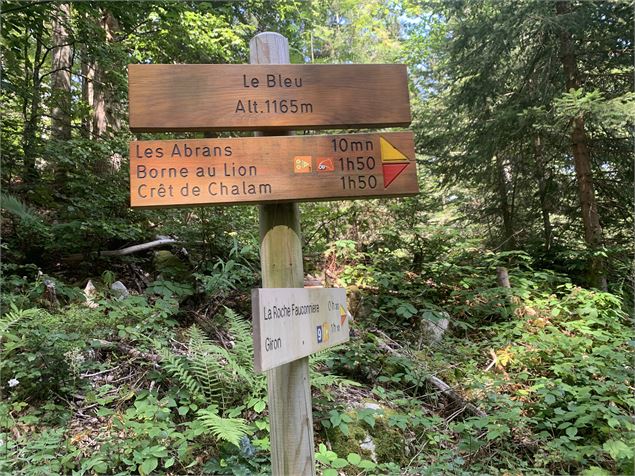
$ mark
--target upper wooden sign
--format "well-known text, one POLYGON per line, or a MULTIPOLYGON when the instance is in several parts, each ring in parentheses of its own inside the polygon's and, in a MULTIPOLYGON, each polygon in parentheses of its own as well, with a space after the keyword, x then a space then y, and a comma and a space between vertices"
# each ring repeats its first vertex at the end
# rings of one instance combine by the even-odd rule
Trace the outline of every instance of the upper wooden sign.
POLYGON ((256 137, 241 138, 141 141, 130 142, 130 186, 132 207, 145 207, 216 204, 264 203, 282 201, 300 201, 413 195, 418 193, 413 132, 395 132, 369 134, 256 137))
POLYGON ((129 82, 129 125, 133 132, 237 130, 315 129, 365 127, 407 126, 411 121, 406 65, 221 65, 215 64, 183 65, 164 65, 132 64, 128 66, 129 82))

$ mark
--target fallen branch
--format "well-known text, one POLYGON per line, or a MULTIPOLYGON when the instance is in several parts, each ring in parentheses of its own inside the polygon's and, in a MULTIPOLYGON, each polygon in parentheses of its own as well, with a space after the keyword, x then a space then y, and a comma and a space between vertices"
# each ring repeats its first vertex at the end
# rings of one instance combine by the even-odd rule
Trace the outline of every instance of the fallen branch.
POLYGON ((100 256, 105 256, 109 257, 129 255, 141 251, 145 251, 145 250, 154 248, 168 244, 176 243, 178 240, 171 238, 163 238, 154 241, 137 245, 132 246, 118 250, 106 251, 100 252, 100 256))
POLYGON ((484 369, 484 373, 488 371, 498 363, 498 357, 492 348, 489 350, 491 357, 492 355, 492 362, 484 369))
POLYGON ((156 368, 158 366, 158 362, 161 361, 161 356, 158 354, 140 351, 133 347, 120 342, 113 342, 101 339, 93 339, 91 342, 92 345, 100 349, 107 350, 115 349, 121 352, 129 355, 134 358, 140 358, 152 362, 156 368))
MULTIPOLYGON (((424 377, 426 382, 436 388, 446 397, 462 409, 459 413, 466 410, 474 415, 482 417, 488 416, 485 412, 473 404, 468 402, 451 387, 439 378, 433 375, 428 375, 424 377)), ((404 355, 397 349, 404 349, 401 345, 386 335, 385 333, 378 329, 374 329, 373 332, 379 335, 383 338, 384 342, 380 340, 377 345, 380 349, 399 356, 404 355), (391 345, 386 344, 387 340, 391 345)))
MULTIPOLYGON (((171 238, 162 238, 153 241, 124 248, 117 250, 111 250, 101 251, 97 253, 97 257, 114 257, 123 256, 150 249, 179 242, 178 240, 171 238)), ((75 253, 67 256, 63 258, 63 261, 68 262, 73 262, 80 261, 91 254, 75 253)))
POLYGON ((473 404, 468 402, 446 383, 437 377, 430 375, 426 377, 426 381, 442 392, 442 394, 464 409, 477 416, 484 417, 488 415, 485 412, 473 404))

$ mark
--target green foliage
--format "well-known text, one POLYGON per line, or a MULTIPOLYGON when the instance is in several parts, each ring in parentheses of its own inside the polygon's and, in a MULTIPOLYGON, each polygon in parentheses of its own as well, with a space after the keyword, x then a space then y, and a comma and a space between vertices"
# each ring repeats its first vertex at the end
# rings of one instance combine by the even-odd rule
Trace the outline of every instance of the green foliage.
POLYGON ((205 336, 195 325, 187 331, 188 340, 187 345, 188 353, 182 357, 167 349, 161 349, 165 369, 191 392, 193 397, 203 401, 212 402, 218 406, 221 412, 225 412, 242 402, 250 395, 257 395, 265 389, 263 376, 255 376, 252 367, 252 339, 250 330, 237 314, 226 308, 225 316, 229 325, 229 330, 235 343, 231 349, 226 349, 205 336))
POLYGON ((194 276, 200 284, 206 295, 215 300, 223 301, 233 292, 251 287, 255 284, 254 279, 256 275, 254 263, 256 259, 253 246, 249 245, 240 246, 239 242, 234 237, 231 248, 228 250, 228 259, 217 258, 216 263, 206 268, 201 269, 202 272, 194 273, 194 276))
POLYGON ((323 471, 322 474, 325 475, 337 476, 340 470, 347 467, 355 468, 356 471, 362 471, 358 474, 379 474, 374 471, 379 466, 370 460, 362 458, 358 453, 349 453, 345 459, 339 456, 334 452, 330 450, 323 444, 319 444, 318 450, 315 454, 316 461, 319 463, 323 471))
POLYGON ((193 400, 200 405, 208 405, 198 411, 198 419, 210 434, 220 440, 226 441, 238 446, 242 437, 247 433, 248 427, 244 419, 227 416, 239 412, 250 399, 260 399, 264 393, 265 383, 263 376, 254 375, 251 360, 253 344, 249 327, 238 315, 227 308, 225 314, 234 343, 232 349, 226 349, 205 336, 195 325, 188 329, 187 355, 180 356, 165 348, 160 349, 163 367, 189 392, 193 400))
MULTIPOLYGON (((90 474, 94 472, 105 474, 123 473, 128 474, 137 472, 143 475, 153 474, 160 469, 164 471, 171 468, 175 471, 181 471, 196 464, 192 457, 192 451, 200 446, 200 435, 206 431, 201 425, 194 422, 181 422, 176 410, 178 402, 169 394, 161 398, 156 392, 143 391, 135 396, 133 404, 123 411, 113 411, 107 406, 101 406, 100 414, 110 419, 113 430, 125 435, 125 438, 113 438, 107 433, 98 436, 99 451, 84 455, 75 450, 76 456, 83 456, 80 460, 81 466, 76 470, 81 474, 90 474)), ((73 468, 76 462, 71 459, 67 462, 68 468, 73 468)), ((127 396, 117 403, 123 404, 127 396)))
POLYGON ((226 441, 233 444, 238 447, 242 439, 249 429, 244 419, 240 418, 224 418, 219 416, 217 407, 213 405, 198 411, 198 418, 210 433, 219 440, 226 441))
POLYGON ((142 335, 151 335, 157 329, 167 330, 171 322, 170 318, 175 310, 172 306, 163 307, 163 300, 151 305, 142 297, 132 296, 125 301, 101 302, 101 308, 92 309, 82 305, 73 305, 56 312, 49 312, 40 308, 21 310, 14 307, 2 317, 2 346, 0 350, 0 385, 5 386, 9 380, 16 379, 20 384, 10 389, 11 399, 39 400, 70 394, 83 384, 79 374, 91 364, 91 356, 99 345, 99 341, 142 335))
POLYGON ((1 208, 16 216, 22 220, 31 221, 36 221, 40 219, 31 208, 18 198, 10 194, 2 193, 0 196, 0 200, 1 208))
MULTIPOLYGON (((393 200, 302 203, 305 269, 332 286, 348 286, 349 306, 355 319, 349 344, 310 357, 315 419, 323 424, 316 433, 318 466, 326 474, 633 474, 632 327, 627 315, 632 309, 633 150, 632 5, 622 2, 559 2, 571 10, 562 15, 551 2, 448 1, 444 2, 321 0, 312 2, 250 0, 246 2, 72 2, 70 22, 71 82, 67 91, 55 90, 50 58, 55 39, 51 20, 59 13, 56 2, 4 2, 2 6, 1 164, 2 262, 0 321, 0 426, 3 433, 0 472, 11 474, 268 474, 269 429, 264 376, 253 374, 250 324, 238 316, 248 306, 247 290, 258 285, 257 207, 203 207, 183 209, 130 210, 128 200, 127 63, 246 63, 249 39, 259 31, 278 31, 288 37, 293 63, 408 63, 418 153, 419 196, 393 200), (585 244, 570 136, 573 119, 583 119, 604 243, 591 249, 585 244), (150 240, 158 234, 175 237, 185 251, 153 251, 105 260, 96 253, 150 240), (586 290, 588 262, 606 260, 611 294, 586 290), (51 126, 62 94, 68 94, 70 139, 59 139, 51 126), (571 90, 563 66, 563 39, 570 34, 578 84, 571 90), (116 278, 139 287, 126 300, 112 300, 108 288, 116 278), (99 286, 90 308, 80 290, 89 278, 99 286), (496 286, 496 268, 509 269, 511 289, 496 286), (431 385, 430 376, 444 380, 465 403, 431 385), (45 283, 54 283, 59 306, 44 299, 45 283), (432 338, 430 328, 448 326, 442 339, 432 338)), ((139 139, 163 139, 166 134, 141 134, 139 139)), ((179 133, 176 137, 197 139, 201 133, 179 133)))

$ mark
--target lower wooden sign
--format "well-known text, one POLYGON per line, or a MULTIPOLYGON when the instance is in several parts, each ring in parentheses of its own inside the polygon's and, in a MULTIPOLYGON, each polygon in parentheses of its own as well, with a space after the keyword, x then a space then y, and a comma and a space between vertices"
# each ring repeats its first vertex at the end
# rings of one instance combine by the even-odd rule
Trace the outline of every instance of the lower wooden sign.
POLYGON ((344 288, 267 288, 252 290, 252 304, 254 351, 254 369, 258 372, 265 371, 348 341, 349 337, 349 314, 346 307, 346 293, 344 288))
POLYGON ((414 195, 419 192, 416 169, 413 132, 338 135, 252 137, 245 138, 138 141, 130 142, 130 186, 132 207, 153 207, 191 205, 261 203, 285 201, 306 201, 351 198, 365 198, 414 195))

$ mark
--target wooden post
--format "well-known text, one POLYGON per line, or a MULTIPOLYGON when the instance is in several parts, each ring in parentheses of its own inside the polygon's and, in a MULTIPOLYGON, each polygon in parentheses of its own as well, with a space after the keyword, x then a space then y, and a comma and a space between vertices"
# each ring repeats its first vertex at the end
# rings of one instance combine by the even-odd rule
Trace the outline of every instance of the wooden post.
MULTIPOLYGON (((273 369, 267 372, 268 388, 268 405, 270 418, 272 475, 315 475, 313 427, 311 393, 309 378, 308 358, 303 358, 273 369)), ((300 223, 300 215, 297 203, 280 203, 260 206, 261 271, 263 288, 272 287, 280 288, 303 287, 303 268, 300 223)), ((267 32, 256 35, 250 42, 250 64, 290 64, 288 41, 285 37, 277 33, 267 32)), ((289 135, 285 130, 266 135, 289 135)))

